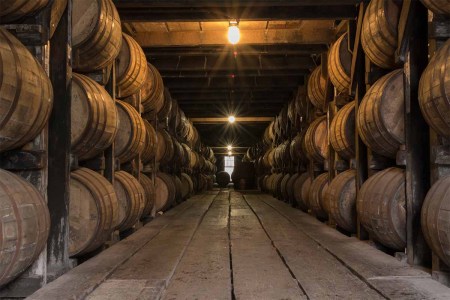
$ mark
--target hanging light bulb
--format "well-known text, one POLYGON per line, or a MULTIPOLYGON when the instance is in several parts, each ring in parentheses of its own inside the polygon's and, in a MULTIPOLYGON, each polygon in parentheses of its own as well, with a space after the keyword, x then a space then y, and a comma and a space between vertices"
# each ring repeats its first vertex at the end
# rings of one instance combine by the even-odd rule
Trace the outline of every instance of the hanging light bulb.
POLYGON ((228 34, 228 39, 230 43, 234 45, 238 43, 240 39, 240 31, 238 26, 238 22, 235 20, 231 21, 230 21, 229 25, 228 34))
POLYGON ((228 119, 229 123, 234 123, 236 119, 235 118, 234 116, 229 116, 228 119))
POLYGON ((228 151, 231 151, 232 149, 232 145, 228 145, 227 148, 228 151))
POLYGON ((230 151, 228 151, 228 156, 232 156, 232 152, 230 151))

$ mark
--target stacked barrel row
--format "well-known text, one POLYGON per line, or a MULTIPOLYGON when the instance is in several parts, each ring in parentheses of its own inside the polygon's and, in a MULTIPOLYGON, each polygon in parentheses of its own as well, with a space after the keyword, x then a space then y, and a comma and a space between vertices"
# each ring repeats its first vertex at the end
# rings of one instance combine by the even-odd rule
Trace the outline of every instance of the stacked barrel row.
MULTIPOLYGON (((164 87, 162 78, 157 69, 147 62, 144 52, 135 40, 121 31, 121 23, 117 9, 111 0, 96 0, 92 1, 74 1, 72 9, 72 45, 73 71, 71 97, 71 150, 74 160, 70 177, 69 238, 69 255, 74 256, 84 255, 99 248, 110 238, 113 232, 126 232, 141 220, 167 209, 198 191, 204 190, 211 185, 211 175, 215 173, 214 154, 210 148, 201 145, 198 133, 164 87), (116 169, 111 183, 103 175, 105 166, 100 163, 112 146, 116 161, 116 169), (105 86, 112 79, 111 72, 115 72, 115 85, 108 92, 105 86), (164 166, 179 166, 178 172, 170 172, 164 166), (141 165, 151 166, 142 170, 141 165), (167 126, 161 126, 167 121, 167 126)), ((53 99, 52 84, 42 66, 22 43, 4 29, 0 28, 0 125, 0 152, 32 149, 32 144, 45 127, 51 114, 53 99)), ((11 172, 0 169, 0 196, 2 203, 2 226, 4 233, 0 255, 4 262, 1 267, 0 286, 6 284, 27 268, 38 256, 45 246, 50 228, 49 212, 43 196, 32 184, 11 172)), ((9 1, 8 7, 0 11, 0 23, 19 22, 25 17, 47 7, 52 2, 41 0, 37 1, 9 1)))
MULTIPOLYGON (((405 109, 403 68, 395 62, 395 51, 397 47, 397 30, 401 7, 394 1, 372 0, 368 6, 363 22, 361 37, 363 49, 371 64, 380 69, 381 76, 370 86, 359 105, 358 111, 355 111, 355 102, 347 95, 348 102, 337 105, 337 110, 330 119, 324 114, 328 109, 326 102, 327 79, 323 73, 324 69, 321 64, 313 70, 307 84, 307 98, 314 109, 308 122, 304 122, 298 127, 288 124, 280 125, 286 108, 266 130, 263 137, 264 151, 255 158, 263 170, 259 179, 261 189, 279 198, 294 204, 300 209, 311 213, 321 220, 331 219, 338 227, 350 233, 356 233, 356 216, 360 219, 361 224, 373 240, 391 249, 403 251, 406 246, 406 219, 405 170, 395 162, 398 152, 405 143, 405 109), (367 147, 373 161, 382 161, 381 167, 374 164, 369 173, 370 177, 361 187, 358 194, 356 187, 356 171, 349 167, 355 164, 355 136, 356 132, 367 147), (333 179, 329 178, 328 165, 330 152, 339 165, 333 179), (288 132, 295 127, 296 133, 288 132), (276 128, 283 128, 284 133, 276 128)), ((450 121, 445 116, 449 114, 450 100, 450 70, 449 65, 450 41, 447 41, 432 58, 421 78, 419 89, 419 102, 424 116, 430 127, 442 137, 450 138, 450 121)), ((450 263, 449 245, 446 241, 450 238, 448 227, 448 194, 449 177, 445 177, 436 182, 428 194, 422 210, 422 228, 429 245, 443 261, 450 263)), ((349 94, 352 56, 348 46, 348 36, 346 32, 338 38, 329 49, 326 72, 337 96, 349 94)), ((449 5, 434 5, 437 1, 422 1, 435 13, 443 13, 449 5)), ((248 160, 258 147, 248 151, 248 160)))

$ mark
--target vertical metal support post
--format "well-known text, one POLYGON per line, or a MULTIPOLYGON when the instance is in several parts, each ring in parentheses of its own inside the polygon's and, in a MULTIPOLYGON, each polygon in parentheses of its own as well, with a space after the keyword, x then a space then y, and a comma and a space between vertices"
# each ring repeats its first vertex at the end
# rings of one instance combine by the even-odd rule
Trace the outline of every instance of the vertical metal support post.
POLYGON ((69 269, 69 256, 68 252, 69 236, 69 225, 68 221, 69 207, 70 174, 71 122, 71 80, 72 76, 71 61, 71 21, 72 1, 68 0, 68 5, 65 10, 50 42, 51 46, 50 54, 50 77, 53 83, 54 95, 54 103, 52 112, 49 122, 49 147, 48 162, 49 166, 48 193, 48 206, 50 211, 51 223, 50 233, 47 246, 48 255, 47 264, 47 280, 51 281, 69 269))
MULTIPOLYGON (((105 163, 104 177, 110 182, 114 184, 115 161, 114 141, 110 147, 109 147, 104 151, 105 163)), ((115 66, 115 62, 114 62, 111 69, 111 73, 109 77, 109 80, 105 87, 106 90, 109 94, 114 102, 115 102, 116 98, 115 85, 116 87, 115 66)))

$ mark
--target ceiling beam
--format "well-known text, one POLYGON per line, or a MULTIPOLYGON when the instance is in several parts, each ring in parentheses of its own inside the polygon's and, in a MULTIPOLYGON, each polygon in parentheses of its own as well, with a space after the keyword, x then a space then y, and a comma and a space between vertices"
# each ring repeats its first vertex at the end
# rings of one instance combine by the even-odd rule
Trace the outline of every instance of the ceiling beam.
POLYGON ((329 0, 327 5, 312 5, 304 6, 300 5, 280 6, 279 3, 274 3, 270 6, 263 6, 257 7, 253 6, 249 9, 250 4, 245 5, 208 7, 207 5, 197 5, 193 10, 193 6, 182 6, 183 1, 179 1, 179 6, 172 7, 151 5, 142 1, 132 6, 123 5, 125 0, 117 2, 117 6, 122 22, 168 21, 227 21, 231 19, 246 20, 321 20, 344 19, 354 19, 356 16, 356 4, 342 5, 329 0))
MULTIPOLYGON (((195 123, 211 124, 227 123, 229 122, 227 117, 208 117, 210 118, 204 117, 206 118, 190 118, 189 120, 195 123)), ((272 117, 236 117, 235 123, 257 123, 262 122, 269 123, 275 119, 272 117)))
POLYGON ((192 56, 190 57, 170 57, 148 58, 148 61, 163 73, 167 71, 225 71, 235 74, 239 74, 239 72, 262 70, 260 71, 287 71, 311 69, 315 67, 314 61, 311 57, 297 56, 273 56, 269 57, 265 56, 256 56, 229 58, 224 58, 204 56, 192 56))
POLYGON ((260 87, 268 89, 272 87, 292 89, 297 87, 302 83, 303 78, 292 76, 287 76, 283 77, 257 77, 235 78, 165 78, 164 85, 171 90, 178 89, 195 89, 218 88, 256 88, 260 87))
MULTIPOLYGON (((308 26, 297 29, 275 29, 241 30, 241 37, 239 44, 243 45, 248 44, 254 45, 277 44, 326 44, 332 42, 334 37, 334 31, 332 27, 319 28, 312 26, 308 26)), ((137 32, 133 37, 144 48, 150 47, 189 46, 228 45, 229 44, 226 30, 213 30, 209 31, 172 31, 168 32, 162 31, 137 32)))
POLYGON ((147 57, 174 56, 194 56, 217 55, 224 55, 237 53, 237 55, 304 55, 319 54, 327 51, 328 47, 324 44, 283 44, 261 45, 239 45, 214 45, 198 47, 192 47, 188 46, 182 47, 148 47, 143 49, 147 57))
POLYGON ((232 0, 113 0, 118 8, 135 7, 141 7, 152 8, 159 7, 174 8, 185 7, 189 8, 198 7, 244 7, 249 6, 254 7, 289 6, 287 7, 298 6, 328 6, 333 4, 338 5, 353 5, 358 4, 362 0, 240 0, 239 2, 232 0))
POLYGON ((236 79, 250 77, 261 77, 268 76, 275 77, 294 76, 298 77, 307 75, 311 72, 307 69, 299 69, 295 70, 245 70, 243 71, 239 70, 238 72, 223 70, 218 71, 210 70, 196 70, 192 71, 176 70, 170 70, 160 71, 163 78, 209 78, 207 77, 216 78, 234 78, 236 79))

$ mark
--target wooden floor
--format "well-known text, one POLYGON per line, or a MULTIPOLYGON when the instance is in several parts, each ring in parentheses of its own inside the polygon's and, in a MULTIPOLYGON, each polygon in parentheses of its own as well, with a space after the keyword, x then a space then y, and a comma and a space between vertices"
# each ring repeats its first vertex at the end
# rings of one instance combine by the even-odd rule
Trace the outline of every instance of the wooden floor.
POLYGON ((241 194, 233 191, 211 191, 194 197, 151 222, 126 239, 72 270, 32 295, 29 299, 121 299, 280 299, 450 299, 450 289, 431 279, 428 273, 411 267, 359 240, 345 236, 319 222, 310 216, 290 207, 268 195, 256 193, 241 194))

